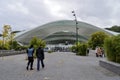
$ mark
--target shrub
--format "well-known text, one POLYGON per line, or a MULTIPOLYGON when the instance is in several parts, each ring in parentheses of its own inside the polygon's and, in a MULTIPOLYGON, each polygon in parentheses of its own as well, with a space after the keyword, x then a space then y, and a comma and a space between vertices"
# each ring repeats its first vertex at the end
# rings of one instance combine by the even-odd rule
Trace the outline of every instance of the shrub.
POLYGON ((72 52, 76 53, 77 48, 75 44, 74 46, 73 46, 70 48, 72 52))
POLYGON ((87 55, 86 52, 87 48, 87 44, 83 43, 81 44, 79 44, 78 47, 78 51, 77 55, 86 56, 87 55))
POLYGON ((116 62, 120 63, 120 35, 116 36, 113 38, 114 51, 114 52, 116 55, 116 62))
POLYGON ((50 51, 49 49, 48 53, 52 53, 51 49, 50 51))
POLYGON ((113 38, 106 38, 105 41, 104 46, 106 54, 108 60, 113 61, 115 61, 115 56, 113 48, 112 39, 113 38))
POLYGON ((106 52, 107 58, 108 60, 120 63, 120 35, 116 36, 110 37, 106 39, 105 38, 104 47, 106 52))

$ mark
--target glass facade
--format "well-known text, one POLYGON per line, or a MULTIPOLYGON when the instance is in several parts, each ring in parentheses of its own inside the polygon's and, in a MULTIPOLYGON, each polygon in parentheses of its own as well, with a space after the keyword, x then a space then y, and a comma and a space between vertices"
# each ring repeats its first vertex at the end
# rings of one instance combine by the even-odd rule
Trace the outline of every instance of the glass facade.
MULTIPOLYGON (((16 38, 15 39, 21 43, 24 44, 28 44, 32 38, 32 37, 36 37, 35 36, 42 39, 46 41, 47 44, 66 44, 67 41, 67 44, 74 44, 76 40, 76 30, 75 21, 69 20, 60 20, 62 21, 57 21, 45 24, 46 25, 39 26, 31 30, 27 31, 26 32, 21 34, 21 35, 16 36, 16 38)), ((97 27, 90 24, 78 21, 78 40, 82 42, 87 41, 91 35, 93 33, 98 31, 102 31, 107 33, 109 34, 111 34, 107 32, 103 29, 97 27)))

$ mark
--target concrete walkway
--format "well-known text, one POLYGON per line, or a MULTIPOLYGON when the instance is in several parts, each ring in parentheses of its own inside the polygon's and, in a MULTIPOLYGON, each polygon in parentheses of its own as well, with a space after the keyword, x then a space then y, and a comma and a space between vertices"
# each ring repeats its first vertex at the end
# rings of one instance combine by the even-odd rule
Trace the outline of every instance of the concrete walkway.
POLYGON ((40 69, 40 71, 37 71, 36 68, 36 59, 34 62, 34 70, 30 71, 31 70, 27 71, 26 69, 26 65, 27 61, 25 60, 26 56, 26 54, 12 56, 0 57, 0 80, 120 80, 120 76, 105 69, 99 66, 99 60, 103 58, 96 58, 94 54, 92 53, 90 53, 90 55, 85 57, 77 56, 73 53, 67 52, 69 53, 63 52, 55 52, 55 53, 48 54, 50 53, 45 53, 45 67, 44 69, 40 69))

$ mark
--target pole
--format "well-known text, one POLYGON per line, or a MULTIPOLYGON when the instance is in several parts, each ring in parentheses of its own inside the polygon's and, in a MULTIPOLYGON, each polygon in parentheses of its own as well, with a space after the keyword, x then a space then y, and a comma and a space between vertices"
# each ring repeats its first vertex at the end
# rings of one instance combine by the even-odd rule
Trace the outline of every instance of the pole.
POLYGON ((77 46, 76 55, 78 52, 78 29, 79 29, 77 25, 78 24, 77 19, 75 12, 76 11, 72 11, 73 15, 75 18, 76 30, 76 48, 77 46))

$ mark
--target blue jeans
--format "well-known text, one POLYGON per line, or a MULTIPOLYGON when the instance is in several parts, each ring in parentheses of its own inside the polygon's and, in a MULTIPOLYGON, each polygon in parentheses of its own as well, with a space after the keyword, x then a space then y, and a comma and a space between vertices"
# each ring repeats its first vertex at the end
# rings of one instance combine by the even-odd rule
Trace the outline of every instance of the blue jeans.
POLYGON ((41 62, 42 68, 44 68, 44 64, 43 59, 41 59, 37 58, 37 70, 40 70, 40 60, 41 62))

